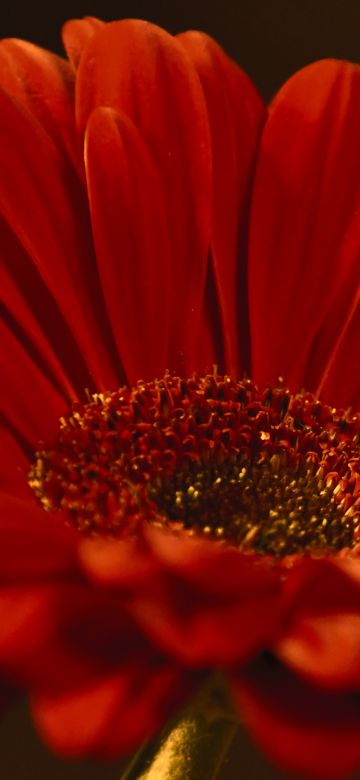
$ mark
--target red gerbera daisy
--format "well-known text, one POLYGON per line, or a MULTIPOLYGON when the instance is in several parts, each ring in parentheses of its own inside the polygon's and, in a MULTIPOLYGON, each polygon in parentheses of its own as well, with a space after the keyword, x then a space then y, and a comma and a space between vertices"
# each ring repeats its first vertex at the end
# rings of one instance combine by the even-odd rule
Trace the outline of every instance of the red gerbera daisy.
POLYGON ((360 499, 359 269, 360 67, 332 61, 316 63, 294 76, 277 95, 268 114, 249 80, 212 40, 198 32, 173 37, 149 23, 129 20, 107 24, 88 18, 65 25, 64 38, 70 63, 21 40, 1 43, 0 243, 2 259, 2 403, 0 558, 0 663, 4 679, 29 690, 35 719, 49 744, 63 754, 115 755, 131 749, 154 732, 215 667, 226 673, 233 700, 259 744, 282 766, 303 776, 338 777, 360 765, 360 569, 358 560, 360 499))

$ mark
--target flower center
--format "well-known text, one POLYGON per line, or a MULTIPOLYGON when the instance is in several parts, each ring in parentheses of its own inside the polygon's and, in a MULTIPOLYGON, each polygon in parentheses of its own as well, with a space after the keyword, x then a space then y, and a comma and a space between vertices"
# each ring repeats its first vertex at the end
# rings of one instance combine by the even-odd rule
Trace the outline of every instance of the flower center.
POLYGON ((292 396, 280 380, 278 386, 260 391, 250 380, 234 381, 227 377, 211 376, 183 379, 167 374, 162 381, 140 382, 134 387, 92 396, 86 404, 76 403, 67 418, 61 418, 57 440, 53 448, 39 450, 29 475, 29 482, 46 510, 63 509, 72 523, 81 531, 119 536, 136 531, 140 522, 151 522, 224 541, 241 549, 274 555, 285 555, 308 551, 313 553, 357 548, 360 535, 360 415, 334 409, 317 401, 309 392, 292 396))

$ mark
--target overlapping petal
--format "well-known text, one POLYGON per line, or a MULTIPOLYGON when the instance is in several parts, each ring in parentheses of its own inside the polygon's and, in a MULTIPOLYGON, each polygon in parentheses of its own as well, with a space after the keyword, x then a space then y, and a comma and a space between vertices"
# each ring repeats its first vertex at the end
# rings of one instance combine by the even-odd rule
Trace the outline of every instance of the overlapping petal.
POLYGON ((274 100, 267 123, 262 102, 246 77, 209 37, 193 32, 174 38, 153 25, 135 19, 106 24, 89 17, 67 23, 63 36, 72 65, 24 42, 6 41, 0 49, 2 67, 0 170, 2 339, 0 400, 4 419, 0 448, 4 466, 0 474, 0 667, 12 684, 29 688, 35 720, 48 743, 59 753, 112 756, 131 749, 154 732, 201 681, 210 666, 222 667, 231 679, 234 700, 260 745, 287 770, 311 777, 338 777, 360 764, 359 734, 360 626, 360 574, 357 560, 309 558, 277 563, 218 544, 140 524, 138 536, 124 540, 84 538, 68 527, 64 513, 45 513, 30 495, 26 474, 39 438, 50 444, 58 419, 87 388, 99 391, 164 375, 166 368, 187 375, 218 361, 233 376, 250 367, 250 351, 255 379, 265 385, 282 373, 296 391, 303 384, 344 407, 359 402, 359 374, 355 363, 359 345, 359 126, 360 68, 326 61, 306 68, 289 81, 274 100), (249 249, 246 261, 249 207, 251 211, 249 249), (248 325, 247 280, 249 285, 250 335, 248 325))
POLYGON ((161 174, 165 196, 172 258, 171 267, 171 319, 169 360, 168 368, 187 374, 194 369, 196 336, 198 332, 209 245, 211 198, 211 153, 208 120, 205 101, 198 76, 180 43, 156 26, 136 20, 125 20, 108 24, 94 36, 84 51, 78 71, 76 95, 78 124, 81 132, 85 129, 89 116, 94 108, 102 106, 111 107, 125 114, 131 119, 142 136, 161 174))
POLYGON ((55 143, 58 149, 64 152, 71 160, 77 170, 81 162, 78 154, 74 115, 74 76, 70 65, 62 58, 28 42, 15 39, 7 39, 0 42, 0 81, 1 87, 27 110, 33 121, 37 120, 55 143))
POLYGON ((234 678, 232 682, 233 697, 256 741, 271 758, 286 771, 301 777, 329 779, 349 776, 358 766, 360 759, 359 737, 360 717, 359 695, 354 693, 331 693, 305 683, 275 661, 265 658, 252 664, 239 679, 234 678))
POLYGON ((90 755, 96 757, 114 757, 135 748, 159 730, 169 715, 182 701, 191 688, 183 672, 174 666, 154 662, 150 660, 147 665, 142 658, 142 665, 138 660, 125 664, 115 673, 86 686, 67 691, 57 696, 52 696, 45 693, 36 697, 33 701, 32 706, 35 722, 46 740, 56 752, 73 756, 90 755))
POLYGON ((165 204, 165 195, 159 173, 147 148, 135 126, 127 116, 108 108, 98 108, 91 114, 87 128, 85 158, 94 241, 102 286, 111 324, 128 383, 133 384, 140 378, 148 379, 164 374, 168 364, 170 317, 170 305, 172 296, 171 255, 165 204))
POLYGON ((274 99, 261 141, 252 202, 249 247, 249 292, 254 379, 259 382, 272 382, 281 374, 294 389, 303 386, 315 391, 318 387, 325 399, 342 406, 358 392, 358 373, 355 369, 345 385, 342 381, 340 367, 344 350, 352 348, 353 353, 359 349, 359 331, 352 334, 356 341, 350 345, 347 335, 353 318, 357 317, 359 276, 359 222, 360 194, 359 187, 360 155, 358 142, 359 124, 360 66, 332 61, 323 61, 307 67, 291 78, 274 99), (331 365, 332 384, 327 387, 327 373, 331 365), (311 360, 312 350, 316 350, 316 359, 311 360), (316 347, 318 338, 322 349, 316 347), (339 371, 335 366, 340 358, 339 371))
MULTIPOLYGON (((250 186, 259 139, 265 117, 264 104, 246 75, 209 36, 198 32, 187 32, 178 36, 198 73, 205 96, 210 126, 213 166, 212 185, 211 250, 211 262, 216 283, 225 354, 222 363, 231 376, 238 376, 250 368, 250 357, 248 353, 248 319, 246 253, 247 215, 249 203, 250 186)), ((214 311, 210 310, 210 320, 214 319, 214 311)))
POLYGON ((84 198, 80 183, 48 136, 4 93, 0 91, 0 102, 2 114, 0 168, 1 176, 0 199, 0 209, 4 217, 22 245, 41 278, 48 288, 68 324, 76 335, 76 340, 84 355, 90 376, 88 381, 100 387, 116 386, 118 382, 111 357, 111 349, 98 324, 103 320, 101 302, 98 298, 97 283, 84 198))

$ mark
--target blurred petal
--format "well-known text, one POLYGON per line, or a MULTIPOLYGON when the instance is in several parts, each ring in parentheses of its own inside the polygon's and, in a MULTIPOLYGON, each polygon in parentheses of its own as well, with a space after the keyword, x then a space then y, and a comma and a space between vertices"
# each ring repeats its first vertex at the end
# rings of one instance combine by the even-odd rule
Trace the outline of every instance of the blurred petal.
POLYGON ((325 399, 342 406, 358 387, 358 372, 352 370, 354 355, 359 349, 359 329, 345 359, 343 352, 347 345, 348 315, 353 305, 353 292, 339 310, 343 289, 351 290, 359 286, 359 254, 360 162, 359 133, 360 67, 335 61, 323 61, 306 67, 288 81, 274 100, 261 142, 253 196, 249 252, 249 283, 254 379, 261 384, 274 381, 281 374, 294 390, 306 384, 311 391, 321 387, 325 399), (322 379, 335 348, 335 372, 337 358, 348 363, 347 385, 339 381, 331 386, 335 396, 330 398, 322 379), (307 363, 318 334, 321 333, 321 352, 317 350, 317 358, 307 363), (327 338, 323 327, 331 325, 334 316, 337 324, 337 333, 327 338), (336 343, 339 333, 343 342, 339 350, 336 343))
POLYGON ((29 463, 21 446, 14 433, 9 430, 1 422, 0 427, 0 461, 1 465, 0 474, 0 491, 15 496, 29 499, 30 489, 26 477, 29 467, 29 463))
POLYGON ((155 556, 163 565, 162 577, 154 578, 142 590, 134 594, 132 601, 132 612, 145 630, 163 647, 186 665, 231 664, 246 660, 250 655, 269 643, 278 632, 281 609, 281 588, 279 579, 274 572, 261 567, 257 568, 236 550, 225 547, 220 548, 210 542, 201 543, 191 539, 177 539, 174 535, 157 532, 149 534, 155 556))
POLYGON ((2 543, 0 549, 0 582, 26 582, 40 580, 76 570, 76 552, 77 536, 73 531, 65 526, 64 518, 60 512, 53 515, 46 513, 29 495, 28 499, 4 493, 0 494, 0 531, 2 543))
POLYGON ((171 711, 187 693, 186 677, 174 667, 163 664, 154 665, 129 663, 116 673, 77 690, 71 690, 56 697, 38 695, 33 698, 32 708, 36 724, 46 740, 57 753, 70 756, 79 756, 84 753, 97 757, 111 757, 133 749, 157 731, 163 724, 171 711))
POLYGON ((323 778, 327 780, 348 776, 358 765, 360 758, 359 730, 360 726, 360 706, 358 694, 331 693, 314 688, 293 675, 270 658, 253 663, 240 677, 232 679, 232 692, 234 700, 246 724, 257 743, 283 769, 300 777, 323 778))
POLYGON ((330 560, 311 560, 300 563, 298 569, 291 572, 285 587, 285 599, 288 603, 287 611, 289 615, 286 621, 284 634, 275 644, 274 651, 285 663, 310 682, 326 687, 350 690, 358 689, 360 684, 360 563, 357 559, 352 561, 330 560))

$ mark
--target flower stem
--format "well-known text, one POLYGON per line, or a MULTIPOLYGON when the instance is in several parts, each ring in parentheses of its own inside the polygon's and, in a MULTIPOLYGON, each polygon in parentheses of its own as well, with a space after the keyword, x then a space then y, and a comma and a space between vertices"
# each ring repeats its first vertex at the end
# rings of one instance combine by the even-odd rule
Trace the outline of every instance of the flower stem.
POLYGON ((214 685, 212 680, 212 687, 208 685, 186 710, 181 713, 164 731, 157 741, 145 744, 138 752, 122 776, 121 780, 219 780, 225 776, 226 766, 231 748, 239 727, 227 698, 223 691, 214 685))

